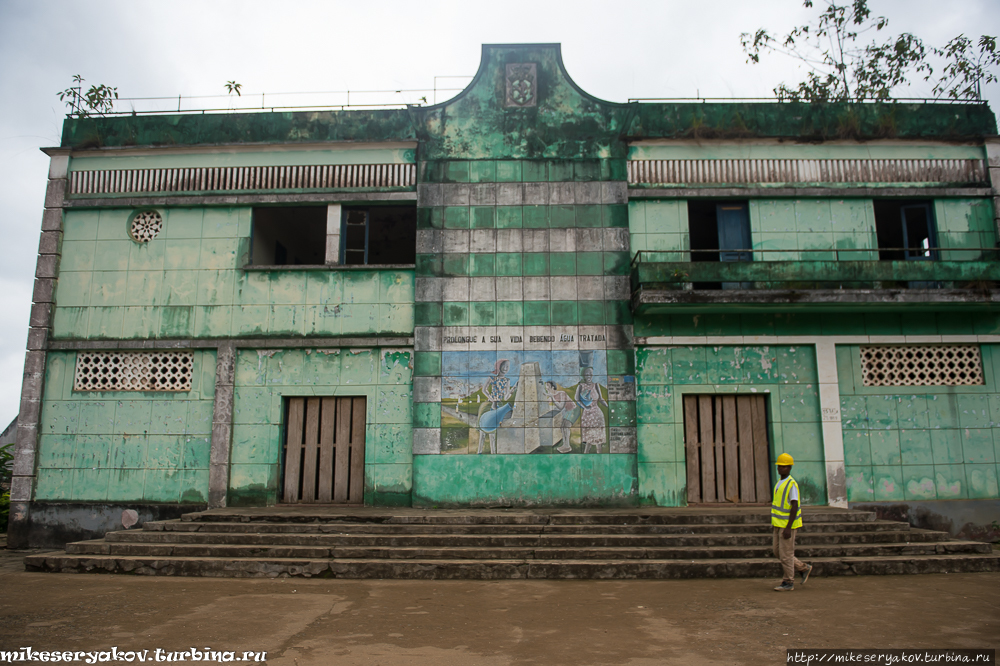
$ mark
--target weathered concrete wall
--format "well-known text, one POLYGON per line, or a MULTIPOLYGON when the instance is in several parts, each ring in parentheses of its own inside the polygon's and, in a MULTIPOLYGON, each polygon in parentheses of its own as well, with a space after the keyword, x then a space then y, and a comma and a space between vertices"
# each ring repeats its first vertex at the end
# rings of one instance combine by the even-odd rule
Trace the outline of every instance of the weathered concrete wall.
POLYGON ((175 519, 186 513, 204 510, 207 505, 186 503, 178 504, 122 503, 78 502, 37 502, 32 502, 27 526, 28 542, 20 547, 33 548, 62 548, 69 542, 102 538, 107 532, 126 529, 123 525, 123 512, 130 510, 137 512, 137 522, 129 529, 141 529, 144 522, 175 519))
POLYGON ((803 504, 827 504, 826 474, 815 350, 809 345, 761 345, 757 346, 698 346, 640 347, 636 351, 639 493, 641 500, 663 506, 683 506, 687 504, 683 395, 760 393, 766 396, 771 461, 784 451, 795 458, 794 474, 802 493, 803 504))
POLYGON ((133 209, 74 210, 66 213, 62 263, 56 293, 53 339, 136 339, 205 337, 411 335, 413 328, 413 272, 405 270, 305 271, 292 268, 263 271, 241 271, 249 261, 252 208, 162 208, 163 230, 154 240, 140 245, 129 238, 127 225, 133 209))
POLYGON ((215 376, 215 351, 195 351, 191 390, 184 392, 79 392, 73 390, 76 352, 52 351, 48 356, 44 397, 41 415, 35 501, 93 501, 126 502, 203 503, 208 500, 210 443, 212 429, 215 376))
POLYGON ((994 499, 998 498, 998 468, 1000 445, 1000 397, 997 393, 996 377, 1000 364, 1000 346, 981 345, 986 383, 982 386, 948 386, 864 387, 862 379, 860 353, 856 345, 844 345, 837 348, 848 496, 850 502, 888 502, 965 499, 994 499))
MULTIPOLYGON (((749 199, 752 248, 765 251, 754 255, 754 261, 875 261, 879 259, 872 199, 758 199, 749 199)), ((632 250, 670 252, 663 257, 667 261, 689 261, 690 241, 686 200, 634 200, 629 202, 629 221, 632 250)), ((987 199, 954 198, 934 200, 934 213, 938 247, 951 248, 993 248, 996 243, 991 200, 987 199)), ((976 251, 941 252, 941 260, 978 260, 983 253, 976 251)))
POLYGON ((314 349, 245 349, 239 351, 236 368, 233 435, 228 500, 228 506, 263 506, 276 504, 278 498, 285 419, 285 399, 294 396, 362 396, 366 398, 365 467, 365 503, 377 505, 409 505, 412 473, 412 350, 383 348, 367 349, 318 348, 314 349))
POLYGON ((392 143, 388 147, 367 144, 339 146, 332 150, 328 143, 326 147, 297 150, 270 150, 205 147, 196 152, 192 149, 182 153, 160 150, 147 150, 78 152, 70 159, 69 172, 102 170, 269 166, 294 166, 352 164, 411 164, 415 162, 415 150, 392 143))
POLYGON ((850 508, 874 511, 881 519, 906 521, 917 528, 945 531, 958 538, 994 542, 1000 537, 1000 499, 984 500, 923 501, 913 500, 898 502, 850 502, 850 508))

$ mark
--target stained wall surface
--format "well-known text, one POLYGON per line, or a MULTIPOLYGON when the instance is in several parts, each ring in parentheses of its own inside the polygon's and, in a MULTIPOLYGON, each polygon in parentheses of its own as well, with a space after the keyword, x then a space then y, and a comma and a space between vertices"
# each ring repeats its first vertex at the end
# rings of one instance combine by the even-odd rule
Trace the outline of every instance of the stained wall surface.
MULTIPOLYGON (((748 200, 753 249, 762 250, 754 254, 753 261, 878 261, 874 206, 871 199, 757 199, 748 200)), ((629 224, 633 251, 663 252, 658 261, 690 261, 690 242, 687 200, 634 200, 629 202, 629 224)), ((987 199, 955 198, 933 200, 933 213, 939 248, 989 248, 995 246, 996 238, 991 201, 987 199)), ((975 260, 981 258, 981 251, 944 251, 939 257, 944 260, 975 260)))
POLYGON ((127 501, 205 503, 208 496, 208 476, 216 366, 215 350, 194 352, 191 390, 184 392, 82 392, 72 390, 77 352, 49 352, 41 418, 35 499, 45 501, 71 500, 82 501, 127 501))
POLYGON ((162 208, 163 231, 149 243, 136 243, 128 236, 128 226, 133 209, 115 208, 66 211, 61 261, 53 323, 52 338, 100 339, 211 338, 265 336, 412 335, 413 320, 413 272, 408 270, 303 270, 299 269, 241 270, 249 261, 252 209, 246 207, 162 208))
POLYGON ((228 505, 233 506, 259 506, 275 504, 280 497, 287 397, 308 396, 366 397, 365 468, 365 504, 409 505, 412 473, 412 350, 407 348, 320 348, 299 349, 240 349, 237 361, 234 395, 234 420, 228 505))
POLYGON ((803 504, 825 504, 827 500, 826 481, 817 372, 814 347, 809 345, 726 346, 687 346, 641 347, 636 350, 639 496, 642 501, 662 506, 682 506, 687 505, 685 436, 683 398, 690 395, 760 394, 765 395, 771 460, 784 451, 795 458, 794 476, 800 486, 803 504))
POLYGON ((864 386, 859 346, 853 345, 838 346, 837 353, 848 497, 851 502, 996 498, 998 494, 998 463, 1000 459, 1000 407, 996 381, 1000 360, 1000 347, 984 343, 981 347, 985 384, 980 386, 925 386, 891 387, 864 386))

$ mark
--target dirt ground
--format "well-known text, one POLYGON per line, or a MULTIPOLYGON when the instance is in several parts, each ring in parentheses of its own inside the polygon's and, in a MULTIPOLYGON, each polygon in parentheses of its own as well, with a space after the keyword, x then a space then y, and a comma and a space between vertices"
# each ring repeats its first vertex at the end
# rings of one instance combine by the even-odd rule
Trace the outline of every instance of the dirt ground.
POLYGON ((1000 648, 1000 574, 814 578, 791 594, 771 591, 776 581, 760 579, 667 581, 384 581, 178 578, 133 576, 25 573, 20 559, 26 552, 0 551, 0 651, 30 646, 35 650, 151 650, 201 650, 267 651, 267 664, 295 666, 327 665, 438 666, 477 664, 573 664, 687 665, 784 663, 786 648, 1000 648))

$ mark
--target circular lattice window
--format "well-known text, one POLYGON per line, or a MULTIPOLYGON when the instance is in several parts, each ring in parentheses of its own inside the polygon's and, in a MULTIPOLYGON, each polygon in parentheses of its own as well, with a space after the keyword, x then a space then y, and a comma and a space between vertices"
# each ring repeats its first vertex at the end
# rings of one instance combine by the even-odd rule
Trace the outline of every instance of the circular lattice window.
POLYGON ((159 234, 162 229, 163 223, 161 215, 155 211, 143 211, 136 214, 133 218, 130 225, 129 230, 130 235, 134 241, 141 243, 146 243, 152 240, 159 234))

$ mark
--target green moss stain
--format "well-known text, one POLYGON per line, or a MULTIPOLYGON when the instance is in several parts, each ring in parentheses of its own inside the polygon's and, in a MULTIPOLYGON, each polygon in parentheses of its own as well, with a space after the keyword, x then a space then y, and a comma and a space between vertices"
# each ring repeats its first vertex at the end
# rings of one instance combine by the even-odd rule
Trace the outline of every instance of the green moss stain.
POLYGON ((806 139, 945 139, 986 136, 996 133, 996 119, 986 105, 870 104, 858 105, 847 103, 807 104, 809 103, 657 103, 638 104, 625 135, 631 138, 681 138, 704 139, 764 137, 784 137, 806 139))
POLYGON ((243 143, 309 143, 331 141, 388 141, 411 140, 415 137, 409 114, 404 110, 338 111, 148 116, 98 117, 67 119, 63 127, 62 146, 80 148, 162 145, 178 146, 183 145, 243 143))

